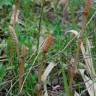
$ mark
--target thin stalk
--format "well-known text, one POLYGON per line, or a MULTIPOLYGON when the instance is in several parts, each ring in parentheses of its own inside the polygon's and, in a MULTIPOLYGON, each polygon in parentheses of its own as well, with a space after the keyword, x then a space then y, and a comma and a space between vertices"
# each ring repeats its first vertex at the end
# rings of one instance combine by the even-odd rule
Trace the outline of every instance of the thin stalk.
MULTIPOLYGON (((86 21, 87 21, 88 15, 89 14, 89 9, 90 9, 90 0, 86 0, 86 2, 85 2, 85 9, 84 9, 83 24, 82 24, 82 27, 80 31, 80 37, 78 38, 77 49, 76 49, 76 54, 75 54, 75 67, 72 68, 73 67, 69 68, 69 76, 71 77, 69 78, 69 90, 70 90, 70 96, 73 96, 73 94, 72 94, 72 82, 74 78, 75 72, 76 71, 76 67, 78 62, 78 59, 79 59, 79 51, 80 51, 81 43, 82 42, 82 35, 83 35, 83 33, 86 26, 86 21), (74 68, 75 68, 75 69, 74 68), (75 71, 74 71, 75 70, 75 71)), ((69 64, 73 65, 71 63, 72 63, 72 57, 70 57, 69 64)), ((70 52, 71 52, 71 48, 72 46, 70 45, 70 52)))
MULTIPOLYGON (((45 40, 42 45, 42 52, 43 50, 42 55, 42 61, 39 68, 38 75, 38 85, 42 86, 41 85, 40 83, 41 81, 41 77, 44 70, 45 58, 47 51, 50 46, 53 39, 53 37, 50 33, 49 35, 45 40)), ((37 90, 36 94, 37 92, 37 96, 41 96, 41 92, 42 94, 40 87, 39 89, 37 85, 36 87, 38 88, 36 88, 37 90)))
POLYGON ((87 19, 89 14, 90 4, 91 0, 86 0, 85 3, 84 13, 83 18, 83 22, 82 27, 80 31, 80 35, 78 39, 77 47, 75 57, 75 68, 78 62, 79 56, 80 46, 81 48, 82 37, 84 30, 86 26, 87 19))
MULTIPOLYGON (((69 74, 69 92, 70 96, 73 96, 72 85, 73 80, 74 76, 74 68, 72 60, 72 43, 71 41, 70 48, 69 61, 68 76, 69 74)), ((70 35, 70 40, 72 40, 74 36, 74 34, 72 32, 70 35)))
POLYGON ((45 57, 46 53, 42 53, 43 55, 42 59, 42 63, 40 65, 38 73, 38 83, 36 85, 36 96, 41 96, 42 93, 41 88, 41 82, 40 84, 41 80, 41 77, 44 69, 44 65, 45 57))
POLYGON ((15 5, 13 5, 13 10, 10 22, 9 29, 10 34, 16 49, 16 52, 18 60, 18 68, 19 82, 19 89, 21 89, 23 79, 22 81, 23 68, 22 59, 20 56, 20 54, 19 50, 20 52, 19 47, 17 35, 14 28, 16 23, 16 19, 18 18, 18 14, 19 4, 19 0, 15 0, 15 5))
POLYGON ((45 0, 42 0, 41 9, 39 22, 38 31, 37 44, 37 50, 36 55, 38 53, 39 47, 39 42, 41 30, 41 26, 43 14, 44 4, 45 0))
POLYGON ((41 63, 38 73, 39 71, 38 76, 38 82, 42 81, 41 80, 41 76, 43 72, 45 59, 46 53, 43 52, 42 55, 43 53, 42 59, 42 63, 41 63))
POLYGON ((68 84, 66 75, 64 70, 64 66, 62 65, 61 64, 62 69, 61 67, 63 77, 64 89, 65 89, 64 92, 65 90, 64 94, 66 91, 66 96, 70 96, 69 93, 68 84))
POLYGON ((12 57, 13 51, 11 47, 10 50, 10 64, 12 65, 13 62, 12 57))

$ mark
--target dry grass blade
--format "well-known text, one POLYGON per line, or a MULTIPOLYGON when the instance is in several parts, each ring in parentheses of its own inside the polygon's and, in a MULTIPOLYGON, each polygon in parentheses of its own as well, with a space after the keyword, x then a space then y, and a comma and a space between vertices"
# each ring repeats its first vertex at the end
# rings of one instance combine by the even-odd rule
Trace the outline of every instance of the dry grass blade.
POLYGON ((44 87, 44 92, 45 90, 44 96, 48 96, 47 88, 46 83, 46 81, 48 77, 52 70, 56 65, 54 62, 51 62, 47 67, 42 75, 41 80, 43 81, 44 87))
POLYGON ((2 55, 4 56, 0 56, 0 60, 1 59, 7 58, 7 55, 2 55))
MULTIPOLYGON (((88 71, 91 77, 94 77, 96 75, 95 72, 92 60, 92 58, 87 57, 90 56, 90 53, 88 53, 92 51, 85 51, 85 49, 82 41, 81 45, 81 49, 85 63, 88 71)), ((89 45, 87 46, 87 50, 90 50, 89 45)))
POLYGON ((44 96, 48 96, 47 87, 46 82, 44 85, 44 93, 45 91, 44 96))
POLYGON ((7 59, 1 59, 0 62, 7 62, 9 60, 7 59))
POLYGON ((75 30, 68 30, 70 31, 66 31, 65 34, 70 33, 71 34, 71 38, 69 39, 73 40, 71 39, 75 36, 74 35, 78 38, 79 38, 80 32, 79 32, 75 30))
POLYGON ((80 96, 75 90, 74 96, 80 96))
POLYGON ((84 81, 86 86, 86 90, 87 89, 90 96, 96 96, 96 83, 85 75, 84 72, 86 70, 83 69, 81 69, 79 70, 84 81), (86 81, 87 81, 87 82, 86 83, 86 81))
POLYGON ((41 79, 42 81, 46 81, 47 79, 47 78, 51 72, 52 70, 56 65, 54 62, 51 62, 47 67, 42 75, 41 79))
POLYGON ((87 56, 91 56, 91 58, 88 58, 88 60, 91 70, 91 74, 92 72, 93 76, 96 76, 96 75, 93 62, 92 58, 91 47, 92 47, 88 38, 87 37, 86 43, 87 47, 86 45, 86 52, 87 56))

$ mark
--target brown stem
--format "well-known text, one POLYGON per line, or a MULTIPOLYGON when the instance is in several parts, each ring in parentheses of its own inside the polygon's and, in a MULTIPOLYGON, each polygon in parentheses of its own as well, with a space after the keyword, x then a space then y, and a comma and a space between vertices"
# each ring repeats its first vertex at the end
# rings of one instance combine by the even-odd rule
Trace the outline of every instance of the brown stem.
POLYGON ((12 48, 10 48, 10 63, 12 66, 12 56, 13 52, 12 48))
POLYGON ((41 22, 42 23, 43 12, 45 0, 42 0, 41 8, 40 13, 40 17, 39 21, 38 32, 37 42, 37 46, 36 55, 38 52, 39 46, 39 42, 41 30, 41 24, 42 26, 41 22))
POLYGON ((20 90, 22 85, 23 79, 22 80, 23 71, 23 63, 22 58, 19 58, 18 69, 19 81, 19 88, 20 90))
POLYGON ((75 67, 77 65, 79 57, 79 52, 81 44, 83 32, 84 32, 84 29, 86 25, 87 20, 89 13, 90 6, 91 0, 86 0, 85 3, 84 13, 83 17, 83 21, 82 28, 80 32, 80 37, 78 38, 78 42, 76 51, 75 60, 75 67))
POLYGON ((45 55, 47 53, 43 52, 42 63, 41 63, 38 73, 39 71, 38 76, 38 80, 40 83, 41 79, 41 76, 44 70, 44 67, 45 55))
MULTIPOLYGON (((23 67, 23 62, 21 57, 20 56, 19 47, 18 43, 18 39, 14 28, 16 23, 16 18, 18 18, 18 16, 16 15, 18 15, 19 1, 20 0, 15 0, 15 5, 13 6, 13 10, 10 22, 9 29, 9 30, 11 37, 16 49, 16 52, 18 60, 18 69, 19 83, 19 89, 21 89, 22 83, 23 79, 22 81, 23 67)), ((22 52, 21 54, 23 54, 22 52)), ((11 53, 10 52, 10 54, 11 54, 11 53)), ((11 58, 12 60, 12 57, 11 58)), ((12 63, 12 62, 11 61, 11 63, 12 63)))
MULTIPOLYGON (((83 18, 83 22, 82 27, 80 33, 80 37, 78 39, 77 48, 76 48, 75 61, 75 70, 76 72, 76 67, 78 63, 79 55, 80 51, 79 53, 80 49, 82 40, 82 36, 84 31, 84 29, 86 25, 86 23, 89 13, 90 6, 91 0, 86 0, 85 3, 84 13, 83 18)), ((75 73, 74 74, 75 76, 75 73)))
MULTIPOLYGON (((51 44, 51 43, 53 39, 53 37, 50 33, 49 35, 44 41, 42 45, 42 52, 43 50, 42 55, 42 62, 39 68, 38 75, 38 85, 40 85, 41 79, 42 74, 44 70, 44 65, 45 61, 44 63, 45 59, 46 53, 51 44)), ((37 95, 38 96, 42 96, 40 94, 42 93, 40 89, 39 88, 35 88, 38 89, 36 93, 37 95)))
POLYGON ((40 84, 41 80, 41 77, 44 70, 44 65, 45 61, 44 63, 45 59, 46 52, 41 53, 43 54, 42 61, 42 62, 39 68, 38 75, 38 83, 36 85, 36 96, 41 96, 42 92, 41 91, 41 82, 40 84))
MULTIPOLYGON (((68 73, 69 77, 69 95, 72 96, 73 96, 72 88, 72 84, 74 76, 74 68, 72 60, 72 43, 70 44, 70 48, 69 61, 69 66, 68 71, 69 75, 68 73)), ((72 32, 70 35, 70 40, 72 40, 74 36, 74 34, 72 32)))

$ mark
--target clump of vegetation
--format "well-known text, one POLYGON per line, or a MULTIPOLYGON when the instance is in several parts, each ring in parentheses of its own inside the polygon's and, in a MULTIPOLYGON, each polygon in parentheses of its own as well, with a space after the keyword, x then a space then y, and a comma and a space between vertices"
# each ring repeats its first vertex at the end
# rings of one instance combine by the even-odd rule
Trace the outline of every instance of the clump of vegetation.
POLYGON ((16 95, 23 96, 96 96, 96 91, 95 93, 96 87, 95 79, 96 73, 95 58, 96 50, 95 52, 96 47, 95 38, 96 36, 95 31, 96 12, 94 2, 95 4, 95 0, 52 0, 54 1, 48 0, 1 0, 0 7, 0 96, 18 96, 16 95))

